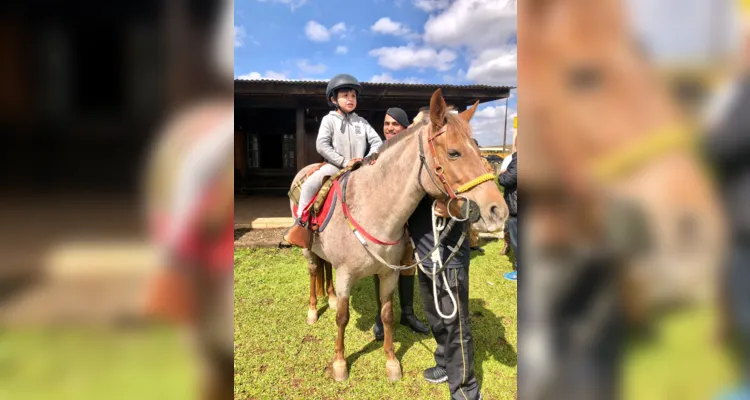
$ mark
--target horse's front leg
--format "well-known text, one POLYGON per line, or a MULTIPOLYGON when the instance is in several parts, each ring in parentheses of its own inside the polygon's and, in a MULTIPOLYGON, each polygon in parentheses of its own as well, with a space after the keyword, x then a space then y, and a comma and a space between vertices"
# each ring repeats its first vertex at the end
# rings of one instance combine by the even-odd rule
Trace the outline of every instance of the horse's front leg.
POLYGON ((332 364, 334 380, 339 381, 345 381, 348 377, 348 371, 345 356, 345 348, 344 344, 345 332, 346 327, 349 321, 349 296, 351 289, 353 283, 349 277, 340 272, 343 270, 340 267, 337 271, 336 287, 337 297, 336 321, 338 329, 334 358, 332 364))
POLYGON ((392 381, 398 381, 402 376, 401 367, 399 362, 395 355, 393 341, 393 311, 392 307, 393 299, 393 294, 396 288, 399 274, 396 271, 389 271, 379 275, 380 281, 380 297, 382 306, 381 311, 381 317, 384 327, 384 350, 387 358, 386 363, 386 369, 387 377, 392 381))
POLYGON ((335 293, 335 289, 333 285, 332 264, 326 261, 325 266, 326 284, 328 296, 328 302, 330 310, 337 310, 337 298, 335 293))

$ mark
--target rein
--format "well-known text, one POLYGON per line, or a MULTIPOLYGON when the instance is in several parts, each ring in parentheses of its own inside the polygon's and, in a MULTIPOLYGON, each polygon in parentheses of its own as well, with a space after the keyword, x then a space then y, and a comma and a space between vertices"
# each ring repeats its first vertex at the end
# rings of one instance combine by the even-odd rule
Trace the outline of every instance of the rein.
MULTIPOLYGON (((404 227, 404 232, 400 238, 394 242, 386 242, 378 240, 364 230, 354 219, 346 205, 346 186, 350 177, 347 173, 343 186, 340 185, 338 180, 334 182, 334 189, 339 195, 341 199, 344 216, 350 228, 361 244, 368 252, 381 263, 395 271, 399 271, 411 269, 420 266, 427 275, 432 276, 436 276, 446 268, 443 265, 438 271, 433 274, 426 272, 421 266, 421 261, 418 261, 411 265, 407 266, 401 266, 393 265, 387 262, 380 256, 371 250, 367 244, 367 240, 380 245, 394 245, 398 244, 406 233, 406 227, 404 227)), ((437 239, 435 245, 427 254, 432 254, 438 249, 444 238, 453 227, 458 220, 452 216, 450 221, 437 239)), ((446 265, 457 254, 458 250, 468 234, 468 224, 466 229, 463 231, 457 245, 445 262, 446 265)))
MULTIPOLYGON (((387 262, 367 245, 367 241, 380 245, 389 246, 398 244, 406 233, 406 226, 401 237, 395 241, 382 241, 369 234, 353 217, 346 202, 346 186, 352 175, 347 174, 342 187, 338 180, 334 182, 333 187, 340 196, 345 219, 350 228, 361 244, 368 252, 381 263, 396 271, 408 270, 419 266, 429 276, 434 279, 445 270, 447 264, 454 258, 463 242, 468 234, 468 224, 462 233, 457 246, 453 248, 450 255, 437 271, 430 273, 424 270, 420 261, 408 266, 401 266, 393 265, 387 262)), ((428 134, 428 141, 434 165, 434 172, 428 167, 426 159, 422 137, 422 129, 420 129, 418 137, 419 147, 420 168, 418 172, 418 179, 420 186, 424 189, 421 179, 421 173, 423 168, 427 170, 428 174, 435 185, 442 193, 450 198, 449 202, 456 200, 464 193, 485 182, 496 179, 493 173, 485 173, 453 189, 445 177, 444 169, 439 160, 433 143, 437 137, 447 132, 447 123, 434 135, 428 134), (442 186, 435 181, 434 175, 438 176, 442 186)), ((468 215, 463 219, 458 219, 450 213, 450 206, 448 210, 451 219, 441 232, 433 248, 427 253, 432 255, 438 250, 447 233, 452 229, 456 222, 463 222, 469 219, 468 215)), ((431 127, 427 128, 431 131, 431 127)))

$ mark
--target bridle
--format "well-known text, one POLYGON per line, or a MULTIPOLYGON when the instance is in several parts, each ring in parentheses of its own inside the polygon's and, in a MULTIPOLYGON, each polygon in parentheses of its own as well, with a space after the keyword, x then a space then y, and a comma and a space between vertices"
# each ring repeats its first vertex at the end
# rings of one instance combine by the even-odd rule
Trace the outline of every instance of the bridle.
MULTIPOLYGON (((418 131, 420 167, 418 173, 418 181, 422 189, 427 192, 421 180, 422 168, 426 169, 430 178, 443 195, 450 199, 446 207, 450 216, 450 221, 440 235, 435 246, 426 254, 432 254, 439 248, 447 234, 457 222, 466 222, 469 218, 468 208, 471 202, 465 197, 461 195, 483 183, 495 179, 495 175, 491 173, 486 173, 460 185, 454 189, 444 176, 444 168, 440 163, 433 143, 435 139, 447 131, 447 123, 435 135, 430 134, 432 128, 428 126, 428 141, 434 165, 433 171, 427 163, 422 137, 423 128, 418 131), (461 220, 451 213, 450 208, 451 202, 463 197, 466 209, 461 220), (436 181, 436 175, 441 184, 436 181)), ((391 242, 378 240, 366 232, 362 226, 355 221, 346 204, 346 186, 348 182, 344 183, 342 188, 336 181, 334 186, 341 195, 341 199, 345 220, 355 236, 366 250, 381 263, 396 271, 401 271, 421 266, 421 260, 409 266, 398 266, 388 263, 367 245, 368 241, 381 245, 394 245, 399 243, 401 239, 391 242)), ((423 270, 428 276, 437 276, 457 253, 468 233, 469 224, 465 224, 465 228, 457 244, 440 269, 432 274, 423 270)))
MULTIPOLYGON (((447 205, 448 212, 450 213, 450 203, 461 198, 465 200, 464 204, 468 206, 469 200, 461 194, 467 192, 485 182, 490 181, 495 179, 495 175, 491 173, 486 173, 460 185, 455 190, 447 180, 444 173, 444 168, 438 159, 436 150, 434 145, 434 141, 443 134, 447 132, 447 123, 437 132, 432 135, 432 125, 428 126, 427 140, 432 158, 433 168, 431 169, 427 163, 422 136, 422 131, 425 129, 420 129, 418 134, 419 148, 420 168, 418 172, 418 181, 423 190, 427 191, 422 183, 421 177, 423 168, 426 170, 433 183, 449 201, 447 205)), ((468 211, 465 218, 460 222, 468 220, 468 211)))

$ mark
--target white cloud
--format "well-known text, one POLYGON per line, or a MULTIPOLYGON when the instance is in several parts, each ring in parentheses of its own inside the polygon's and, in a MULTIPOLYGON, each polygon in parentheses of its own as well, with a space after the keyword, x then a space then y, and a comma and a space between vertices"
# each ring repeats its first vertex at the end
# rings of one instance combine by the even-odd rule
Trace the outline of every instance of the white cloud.
POLYGON ((244 40, 246 36, 246 32, 244 27, 242 26, 236 26, 235 24, 234 29, 234 47, 242 47, 244 44, 244 40))
POLYGON ((315 74, 321 74, 327 70, 327 66, 321 63, 315 64, 310 64, 308 60, 303 59, 296 62, 299 69, 306 73, 315 74))
POLYGON ((248 42, 253 44, 257 46, 261 44, 252 36, 247 34, 244 26, 234 26, 234 47, 242 47, 248 42))
POLYGON ((517 16, 515 0, 457 0, 439 15, 432 15, 425 24, 425 41, 429 44, 452 46, 466 46, 477 51, 490 47, 504 45, 516 30, 516 22, 517 16))
POLYGON ((306 4, 308 0, 257 0, 260 2, 265 2, 269 1, 277 3, 285 4, 290 6, 291 11, 295 11, 295 9, 299 8, 306 4))
POLYGON ((280 72, 270 71, 266 71, 264 75, 258 72, 251 72, 247 74, 238 76, 237 79, 248 80, 257 80, 261 79, 274 80, 287 80, 286 74, 280 72))
POLYGON ((340 22, 334 25, 329 29, 316 21, 312 20, 305 25, 305 34, 311 41, 324 42, 329 41, 332 35, 337 35, 344 38, 347 31, 346 23, 340 22))
POLYGON ((437 11, 447 8, 450 4, 450 0, 415 0, 414 5, 418 8, 426 12, 430 12, 437 11))
POLYGON ((388 17, 381 18, 371 26, 371 31, 378 33, 383 34, 398 36, 402 36, 411 33, 410 29, 402 23, 393 21, 388 17))
POLYGON ((517 46, 513 46, 502 48, 495 48, 483 51, 476 57, 471 59, 469 67, 466 73, 466 78, 478 84, 516 86, 517 82, 517 46))
POLYGON ((332 34, 342 34, 346 32, 346 25, 344 22, 340 22, 331 27, 330 32, 332 34))
POLYGON ((737 20, 733 18, 732 1, 700 0, 663 0, 659 1, 639 0, 628 0, 625 5, 632 17, 630 22, 637 33, 641 43, 645 45, 658 62, 698 62, 714 59, 719 55, 725 55, 733 50, 736 44, 737 20))
POLYGON ((511 40, 515 34, 517 25, 516 20, 517 9, 515 0, 456 0, 452 2, 426 1, 418 1, 425 9, 430 5, 430 11, 443 10, 438 13, 430 16, 424 27, 424 39, 427 46, 465 49, 468 66, 466 73, 461 72, 443 76, 445 83, 457 83, 465 81, 481 84, 515 86, 517 81, 517 46, 511 40), (485 34, 492 31, 492 35, 485 34))
POLYGON ((313 41, 323 42, 330 40, 330 34, 327 28, 321 24, 315 21, 310 20, 305 27, 305 33, 308 38, 313 41))
POLYGON ((394 78, 390 73, 384 73, 379 75, 375 75, 368 81, 375 83, 405 83, 412 84, 425 83, 422 79, 414 77, 404 78, 406 79, 400 79, 394 78))
POLYGON ((448 84, 459 84, 465 81, 466 79, 466 74, 464 70, 460 69, 454 74, 443 75, 443 81, 448 84))
POLYGON ((345 46, 337 46, 335 52, 337 54, 347 54, 348 52, 348 48, 345 46))
POLYGON ((383 47, 371 50, 367 53, 373 57, 378 57, 378 64, 386 68, 393 70, 398 70, 406 68, 418 68, 420 69, 433 68, 439 71, 446 71, 451 69, 455 60, 457 59, 457 55, 454 51, 447 49, 443 49, 439 51, 430 47, 418 47, 412 44, 408 44, 410 45, 397 47, 383 47))
POLYGON ((474 138, 483 146, 503 145, 503 134, 505 131, 508 144, 512 143, 512 116, 516 111, 511 108, 508 109, 506 130, 504 130, 505 115, 505 100, 493 102, 499 105, 492 105, 481 108, 476 112, 470 122, 474 138))

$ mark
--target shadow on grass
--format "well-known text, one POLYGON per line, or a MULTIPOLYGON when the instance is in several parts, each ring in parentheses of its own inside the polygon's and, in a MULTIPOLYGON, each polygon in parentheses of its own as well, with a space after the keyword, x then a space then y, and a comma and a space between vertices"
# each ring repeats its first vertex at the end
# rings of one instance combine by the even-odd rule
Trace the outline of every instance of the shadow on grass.
MULTIPOLYGON (((506 340, 505 328, 500 317, 496 315, 492 311, 485 307, 485 300, 474 298, 469 298, 470 322, 474 341, 475 363, 475 373, 481 386, 484 375, 483 366, 485 362, 491 358, 504 365, 511 367, 517 367, 517 352, 510 343, 506 340)), ((506 318, 515 318, 515 316, 503 317, 506 318)))
MULTIPOLYGON (((355 322, 354 326, 360 331, 367 332, 373 339, 362 349, 349 355, 347 359, 347 363, 351 369, 354 362, 362 356, 376 350, 383 350, 383 342, 374 340, 374 335, 372 331, 377 313, 377 305, 373 277, 366 277, 357 282, 352 289, 350 306, 360 314, 356 321, 351 321, 348 327, 352 326, 351 322, 355 322)), ((430 338, 431 334, 421 334, 413 332, 407 327, 400 324, 401 307, 398 296, 398 288, 394 293, 393 311, 394 325, 394 347, 396 347, 396 357, 400 362, 406 353, 415 343, 419 343, 423 339, 430 338), (401 346, 395 346, 396 342, 401 346)), ((414 312, 423 323, 427 324, 419 296, 415 278, 415 290, 414 312)), ((385 356, 382 361, 385 363, 385 356)))
MULTIPOLYGON (((508 246, 507 253, 502 257, 508 257, 509 260, 512 266, 516 264, 515 254, 512 250, 509 243, 508 244, 502 243, 508 246)), ((503 242, 499 239, 494 238, 490 239, 480 239, 480 246, 484 246, 486 244, 490 242, 503 242)), ((472 251, 471 256, 472 262, 476 257, 480 257, 485 255, 485 253, 481 253, 476 251, 472 251)))

